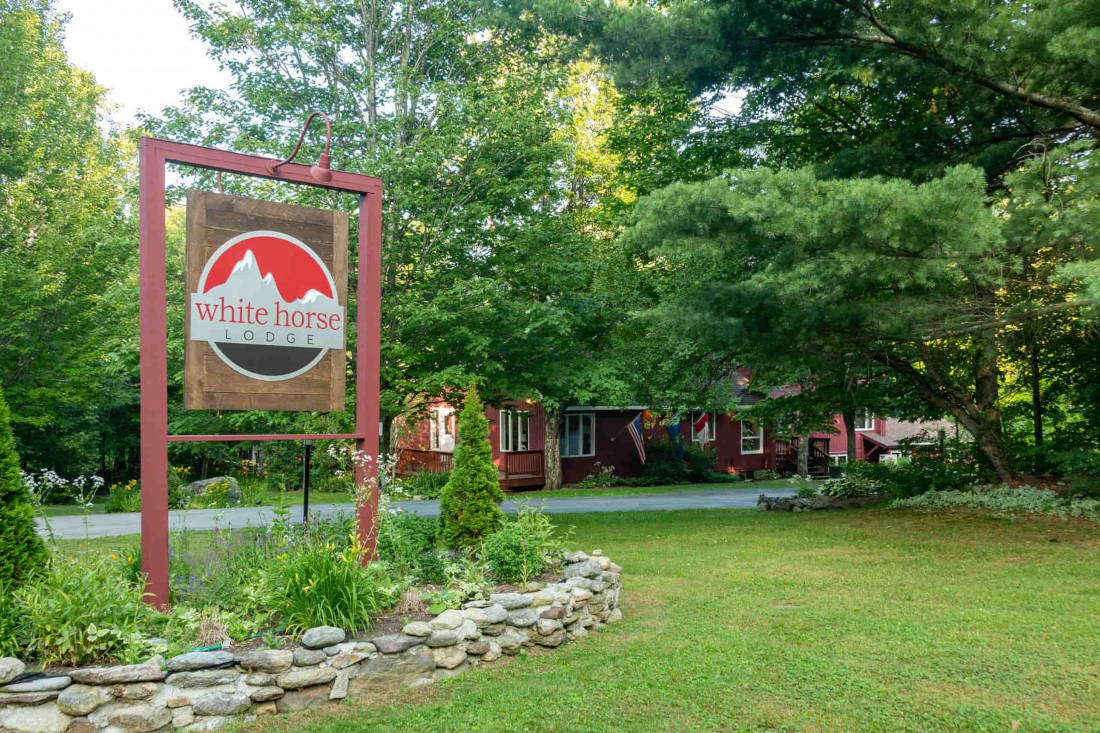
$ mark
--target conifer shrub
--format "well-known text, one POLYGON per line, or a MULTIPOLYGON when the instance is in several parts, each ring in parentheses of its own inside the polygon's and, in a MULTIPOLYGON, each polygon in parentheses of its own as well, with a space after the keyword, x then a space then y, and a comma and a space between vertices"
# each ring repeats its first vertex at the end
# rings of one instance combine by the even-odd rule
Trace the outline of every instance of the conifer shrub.
POLYGON ((458 421, 457 440, 450 477, 442 492, 440 511, 443 541, 452 549, 468 549, 478 547, 503 521, 503 514, 499 506, 504 497, 499 485, 497 466, 493 465, 491 447, 488 437, 488 421, 475 387, 471 386, 467 393, 465 404, 458 421))
POLYGON ((0 585, 18 584, 39 572, 47 562, 47 554, 44 544, 36 531, 33 510, 20 471, 19 461, 10 424, 9 410, 0 389, 0 585))

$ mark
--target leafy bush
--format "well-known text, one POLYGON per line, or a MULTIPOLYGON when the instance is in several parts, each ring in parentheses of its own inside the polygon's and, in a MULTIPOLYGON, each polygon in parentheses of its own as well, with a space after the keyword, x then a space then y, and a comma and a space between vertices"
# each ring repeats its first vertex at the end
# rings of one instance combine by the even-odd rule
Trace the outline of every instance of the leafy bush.
POLYGON ((1 582, 0 587, 0 657, 9 656, 17 656, 24 648, 22 616, 15 602, 13 589, 9 582, 1 582))
POLYGON ((886 489, 884 485, 878 481, 858 474, 854 474, 838 478, 824 480, 820 488, 820 494, 828 496, 854 496, 883 493, 886 489))
POLYGON ((547 563, 545 557, 539 548, 539 540, 530 533, 527 528, 515 522, 509 522, 502 526, 485 540, 482 551, 482 558, 489 572, 501 581, 510 582, 526 582, 540 573, 547 563))
POLYGON ((492 452, 488 437, 488 421, 475 387, 471 385, 467 393, 465 405, 458 421, 458 438, 450 477, 442 492, 440 511, 443 539, 447 546, 454 549, 474 547, 501 525, 504 516, 499 507, 504 497, 499 485, 498 470, 492 462, 492 452))
POLYGON ((1069 487, 1066 493, 1070 495, 1085 498, 1100 499, 1100 452, 1092 449, 1072 449, 1051 454, 1051 459, 1055 466, 1058 473, 1069 480, 1069 487))
POLYGON ((712 451, 705 450, 694 445, 685 446, 682 457, 686 470, 686 477, 688 481, 697 483, 707 481, 714 471, 715 457, 712 451))
POLYGON ((682 446, 667 440, 655 440, 647 445, 647 459, 642 470, 642 476, 652 485, 686 483, 706 481, 713 472, 714 458, 711 453, 693 445, 682 446))
POLYGON ((597 461, 593 465, 592 470, 576 486, 580 488, 599 488, 610 487, 621 485, 623 479, 615 475, 614 470, 614 466, 604 465, 597 461))
POLYGON ((796 498, 812 498, 819 495, 818 489, 812 486, 800 486, 796 492, 796 498))
POLYGON ((447 564, 446 577, 447 586, 457 592, 462 600, 485 599, 490 585, 487 579, 484 565, 473 557, 461 557, 447 564))
POLYGON ((0 389, 0 584, 18 584, 33 576, 42 569, 47 560, 47 553, 44 545, 36 530, 33 509, 21 474, 7 406, 0 389))
POLYGON ((572 534, 572 528, 563 532, 556 527, 545 512, 544 507, 535 507, 525 502, 519 506, 515 522, 535 543, 537 549, 547 562, 564 555, 568 548, 569 539, 572 534))
POLYGON ((438 520, 404 512, 394 514, 385 514, 380 523, 377 544, 379 556, 399 577, 415 577, 427 582, 442 582, 443 564, 435 550, 439 528, 438 520))
POLYGON ((931 490, 959 490, 975 485, 981 477, 978 461, 974 460, 970 446, 956 447, 947 443, 942 452, 934 455, 917 453, 911 460, 891 463, 877 463, 860 462, 848 464, 845 469, 846 476, 857 476, 880 484, 886 492, 898 497, 912 496, 931 490))
POLYGON ((123 485, 111 484, 104 506, 105 512, 110 513, 135 512, 140 511, 141 505, 140 489, 136 480, 132 479, 123 485))
POLYGON ((412 476, 402 480, 404 493, 420 496, 429 499, 439 499, 443 490, 450 477, 450 472, 435 473, 424 471, 420 471, 412 476))
POLYGON ((119 660, 130 664, 146 651, 144 630, 155 612, 142 601, 142 590, 129 583, 117 565, 104 558, 86 559, 82 563, 54 560, 42 575, 16 591, 15 602, 25 624, 26 650, 44 665, 55 663, 78 665, 96 661, 119 660))
POLYGON ((190 473, 188 468, 184 467, 170 466, 168 474, 168 486, 169 508, 186 508, 188 496, 184 490, 190 473))
POLYGON ((415 579, 420 583, 435 584, 445 584, 448 579, 448 573, 453 562, 454 553, 446 550, 431 550, 420 554, 417 559, 417 563, 414 572, 415 579))
POLYGON ((280 558, 265 571, 266 599, 268 606, 278 613, 288 632, 295 633, 318 625, 331 625, 351 631, 369 628, 371 618, 398 601, 402 586, 386 573, 382 563, 361 564, 365 550, 361 545, 355 544, 340 551, 331 544, 319 545, 303 543, 280 558))
POLYGON ((1015 487, 983 487, 965 491, 930 491, 917 496, 895 500, 889 505, 893 508, 944 508, 961 507, 990 510, 997 512, 1022 512, 1038 514, 1050 514, 1067 517, 1082 517, 1100 521, 1100 500, 1063 498, 1053 491, 1025 486, 1015 487))
POLYGON ((775 471, 768 469, 761 469, 753 471, 753 480, 758 481, 776 480, 782 477, 775 471))
POLYGON ((199 493, 192 496, 188 501, 188 505, 193 508, 228 508, 238 503, 230 497, 230 486, 227 480, 219 480, 207 484, 199 493))

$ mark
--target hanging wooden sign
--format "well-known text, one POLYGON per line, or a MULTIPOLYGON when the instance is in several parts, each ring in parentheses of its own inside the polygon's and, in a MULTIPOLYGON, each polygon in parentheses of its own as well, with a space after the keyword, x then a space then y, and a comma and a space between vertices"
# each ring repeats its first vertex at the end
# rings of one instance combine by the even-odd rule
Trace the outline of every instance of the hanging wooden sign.
POLYGON ((193 409, 335 411, 344 409, 347 303, 348 215, 344 213, 193 190, 187 196, 186 292, 184 408, 193 409))

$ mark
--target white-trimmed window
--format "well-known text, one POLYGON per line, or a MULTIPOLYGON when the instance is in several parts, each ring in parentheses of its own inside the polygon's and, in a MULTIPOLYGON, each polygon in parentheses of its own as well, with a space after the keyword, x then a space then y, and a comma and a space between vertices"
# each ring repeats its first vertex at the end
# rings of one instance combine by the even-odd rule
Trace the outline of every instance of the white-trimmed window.
POLYGON ((763 453, 763 428, 750 421, 741 421, 741 455, 759 454, 763 453))
POLYGON ((691 438, 692 442, 715 442, 717 415, 713 412, 706 413, 708 417, 706 425, 703 432, 696 432, 695 427, 696 422, 700 419, 704 413, 700 412, 691 412, 691 438))
POLYGON ((500 451, 505 452, 529 451, 529 438, 530 412, 515 410, 501 410, 499 414, 500 440, 500 451))
POLYGON ((854 423, 854 429, 857 431, 868 431, 874 429, 874 417, 869 409, 865 409, 861 412, 856 413, 854 423))
POLYGON ((429 425, 430 429, 429 442, 429 449, 435 451, 453 451, 455 446, 454 435, 454 412, 453 408, 436 407, 429 410, 429 425))
POLYGON ((830 454, 830 463, 834 465, 842 465, 847 463, 848 459, 847 454, 830 454))
POLYGON ((564 429, 562 437, 561 452, 561 457, 589 457, 595 455, 595 413, 566 413, 564 421, 564 429))

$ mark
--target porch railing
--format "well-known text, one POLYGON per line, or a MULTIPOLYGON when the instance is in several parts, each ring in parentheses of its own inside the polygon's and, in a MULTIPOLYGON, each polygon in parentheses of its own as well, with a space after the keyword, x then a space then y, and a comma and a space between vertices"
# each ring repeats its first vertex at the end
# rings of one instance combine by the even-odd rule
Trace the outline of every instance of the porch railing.
POLYGON ((544 473, 544 455, 542 451, 524 451, 520 452, 504 452, 501 470, 503 479, 509 479, 517 477, 530 477, 535 476, 542 477, 544 473))
POLYGON ((451 470, 453 463, 453 454, 435 451, 415 449, 403 449, 400 454, 396 469, 397 476, 407 476, 422 472, 433 473, 445 473, 451 470))

